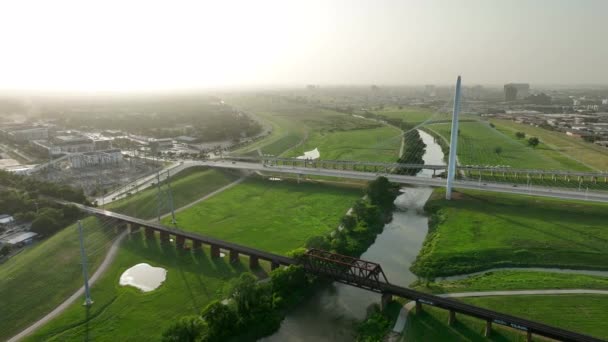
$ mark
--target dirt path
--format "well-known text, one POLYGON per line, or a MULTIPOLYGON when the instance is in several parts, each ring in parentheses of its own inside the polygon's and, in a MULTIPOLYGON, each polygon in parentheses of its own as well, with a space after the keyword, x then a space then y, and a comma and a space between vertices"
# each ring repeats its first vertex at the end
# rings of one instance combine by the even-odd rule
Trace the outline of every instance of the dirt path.
MULTIPOLYGON (((77 300, 83 300, 84 286, 83 286, 67 299, 58 306, 52 311, 7 341, 10 342, 15 342, 20 340, 51 320, 55 318, 65 311, 69 306, 77 300)), ((89 285, 91 288, 112 263, 117 253, 119 245, 128 234, 127 229, 118 236, 112 244, 102 263, 101 264, 90 278, 89 281, 89 285)))

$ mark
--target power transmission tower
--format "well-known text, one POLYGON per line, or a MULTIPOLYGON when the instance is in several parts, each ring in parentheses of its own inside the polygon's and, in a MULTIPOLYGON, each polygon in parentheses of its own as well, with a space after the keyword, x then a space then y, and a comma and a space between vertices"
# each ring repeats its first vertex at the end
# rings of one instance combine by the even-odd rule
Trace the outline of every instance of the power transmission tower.
POLYGON ((157 172, 157 218, 160 223, 162 213, 162 209, 165 208, 165 202, 169 206, 168 208, 172 215, 172 224, 176 226, 177 222, 175 216, 174 205, 171 186, 170 185, 170 174, 168 170, 165 185, 166 183, 166 189, 163 189, 160 178, 160 174, 161 173, 157 172))
POLYGON ((84 244, 83 237, 83 233, 82 224, 80 220, 78 221, 79 233, 79 237, 81 257, 83 275, 84 279, 85 296, 85 300, 84 305, 89 306, 93 304, 90 293, 88 279, 87 262, 84 244))
POLYGON ((452 123, 451 128, 451 136, 450 142, 448 170, 446 188, 446 199, 451 200, 452 186, 456 171, 456 157, 458 138, 458 119, 460 108, 461 79, 461 76, 458 76, 456 86, 454 102, 452 123))

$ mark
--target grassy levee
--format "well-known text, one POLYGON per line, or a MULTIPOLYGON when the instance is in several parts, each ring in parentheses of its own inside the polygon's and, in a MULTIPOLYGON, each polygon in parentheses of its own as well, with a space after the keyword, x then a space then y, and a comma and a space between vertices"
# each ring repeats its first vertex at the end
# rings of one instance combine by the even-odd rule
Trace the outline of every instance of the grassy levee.
MULTIPOLYGON (((238 175, 230 172, 202 167, 192 167, 181 172, 171 177, 171 183, 174 205, 176 209, 188 204, 232 182, 238 178, 238 175)), ((151 187, 131 196, 108 204, 105 209, 145 219, 149 219, 157 216, 157 208, 158 204, 156 187, 151 187)), ((161 215, 169 212, 170 208, 166 205, 161 208, 161 215)))
POLYGON ((494 310, 556 326, 603 339, 608 339, 608 298, 604 295, 541 295, 535 296, 489 297, 463 298, 463 301, 477 306, 490 308, 494 310))
MULTIPOLYGON (((457 153, 460 165, 501 166, 509 166, 514 168, 527 169, 565 170, 580 171, 591 171, 589 167, 566 156, 558 151, 543 143, 534 148, 527 146, 525 140, 518 140, 482 122, 461 122, 459 128, 458 146, 457 153), (498 147, 502 150, 499 154, 495 152, 498 147)), ((450 137, 450 124, 446 123, 428 125, 427 128, 439 134, 449 141, 450 137)))
POLYGON ((319 146, 323 159, 332 159, 325 156, 338 156, 343 155, 343 159, 369 159, 378 160, 377 154, 383 155, 380 160, 393 160, 397 157, 390 159, 393 154, 397 156, 400 142, 398 137, 399 131, 391 127, 386 127, 379 123, 326 109, 310 104, 292 102, 276 97, 250 97, 231 98, 227 101, 235 104, 240 108, 254 113, 267 122, 272 128, 272 133, 260 140, 236 150, 235 154, 251 154, 259 150, 263 154, 296 156, 319 146), (350 138, 350 142, 343 141, 350 138), (361 139, 365 141, 356 142, 361 139))
MULTIPOLYGON (((400 341, 467 341, 471 342, 482 341, 526 341, 525 335, 512 329, 501 327, 495 324, 492 333, 489 338, 484 337, 485 321, 463 315, 457 315, 457 319, 453 326, 447 325, 448 317, 448 311, 428 306, 424 306, 424 310, 420 313, 415 313, 413 309, 408 315, 406 326, 400 341)), ((532 341, 547 341, 535 337, 532 341)))
MULTIPOLYGON (((180 229, 195 232, 264 250, 283 254, 293 249, 304 246, 306 239, 314 235, 320 235, 336 229, 342 216, 363 193, 359 187, 342 186, 309 182, 298 183, 290 180, 276 182, 258 178, 251 178, 240 184, 177 214, 177 224, 180 229)), ((171 219, 167 218, 162 222, 169 223, 171 219)))
POLYGON ((428 284, 415 284, 415 288, 422 291, 441 294, 441 293, 447 293, 485 291, 532 290, 543 289, 595 289, 608 290, 608 277, 595 276, 579 274, 573 274, 531 271, 505 270, 501 270, 473 276, 465 279, 450 281, 444 281, 432 282, 428 284))
POLYGON ((302 145, 289 151, 285 156, 292 157, 296 157, 304 154, 304 152, 318 148, 320 153, 320 158, 328 160, 354 160, 388 162, 395 162, 399 157, 399 152, 401 141, 401 130, 388 126, 383 126, 375 128, 327 132, 329 131, 319 131, 309 136, 309 139, 302 145))
POLYGON ((206 249, 202 252, 184 251, 179 252, 171 245, 162 248, 157 239, 147 240, 139 232, 124 241, 112 266, 92 288, 92 297, 95 302, 88 312, 79 302, 71 306, 60 316, 44 326, 26 339, 32 341, 48 340, 53 341, 81 341, 85 340, 104 341, 153 341, 160 340, 161 334, 175 319, 184 315, 197 314, 212 300, 224 298, 223 291, 226 281, 247 270, 247 259, 238 264, 230 264, 226 258, 212 259, 206 249), (167 269, 166 280, 156 290, 146 293, 132 287, 119 285, 119 277, 127 268, 142 262, 167 269))
MULTIPOLYGON (((0 340, 8 339, 52 310, 82 285, 82 271, 80 263, 80 253, 77 226, 71 225, 45 240, 29 248, 0 265, 0 293, 1 303, 0 312, 0 340)), ((93 273, 101 263, 113 239, 116 235, 113 229, 101 224, 94 218, 83 219, 85 242, 89 266, 89 274, 93 273)))
POLYGON ((528 136, 536 136, 546 145, 571 159, 579 161, 584 164, 601 171, 608 170, 608 149, 594 144, 583 141, 582 139, 568 136, 563 133, 550 131, 543 128, 520 124, 510 121, 492 119, 491 122, 496 125, 497 129, 510 136, 514 136, 516 132, 524 132, 528 136))
POLYGON ((433 110, 427 108, 411 107, 404 107, 400 109, 397 107, 389 106, 391 107, 386 107, 381 110, 375 110, 373 114, 381 115, 390 118, 394 118, 403 120, 405 122, 416 124, 423 122, 431 118, 438 120, 443 120, 451 118, 449 115, 443 114, 438 113, 433 110))
POLYGON ((444 200, 444 190, 436 190, 425 206, 430 215, 429 233, 417 258, 412 267, 415 273, 426 278, 467 273, 498 267, 556 267, 582 269, 608 269, 608 232, 605 228, 605 223, 608 216, 608 206, 604 204, 539 198, 527 196, 500 194, 469 190, 455 193, 451 201, 444 200))

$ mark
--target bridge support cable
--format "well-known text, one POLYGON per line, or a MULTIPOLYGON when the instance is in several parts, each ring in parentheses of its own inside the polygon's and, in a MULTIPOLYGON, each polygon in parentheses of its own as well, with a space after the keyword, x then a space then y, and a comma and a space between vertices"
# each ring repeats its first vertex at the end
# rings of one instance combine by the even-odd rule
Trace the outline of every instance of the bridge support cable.
POLYGON ((449 200, 451 199, 452 186, 456 171, 456 157, 458 138, 458 118, 460 107, 461 78, 462 76, 458 76, 457 80, 455 93, 453 113, 451 129, 448 168, 446 187, 446 199, 449 200))

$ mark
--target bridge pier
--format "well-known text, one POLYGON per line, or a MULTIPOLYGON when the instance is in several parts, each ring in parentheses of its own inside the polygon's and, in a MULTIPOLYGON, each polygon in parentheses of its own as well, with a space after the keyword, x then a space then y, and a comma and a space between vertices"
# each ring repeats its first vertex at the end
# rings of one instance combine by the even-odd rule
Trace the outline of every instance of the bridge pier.
POLYGON ((274 262, 274 260, 271 264, 271 270, 273 270, 277 269, 280 265, 278 262, 274 262))
POLYGON ((184 249, 185 245, 185 238, 183 236, 177 235, 176 236, 176 247, 179 249, 184 249))
POLYGON ((532 342, 532 332, 528 330, 526 334, 526 341, 528 342, 532 342))
POLYGON ((152 228, 148 227, 146 227, 145 230, 145 235, 147 239, 153 239, 154 237, 154 230, 152 228))
POLYGON ((422 303, 420 301, 416 301, 415 307, 415 311, 417 315, 418 314, 422 312, 422 303))
POLYGON ((211 257, 214 258, 219 258, 220 256, 220 249, 219 247, 215 245, 211 245, 211 257))
POLYGON ((169 233, 167 232, 161 231, 160 234, 160 239, 161 243, 169 243, 170 237, 169 233))
POLYGON ((392 301, 392 295, 389 293, 383 293, 381 299, 381 310, 383 311, 387 308, 388 304, 392 301))
POLYGON ((195 250, 200 250, 202 247, 202 242, 199 240, 192 240, 193 248, 195 250))
POLYGON ((234 250, 230 250, 229 255, 230 263, 238 263, 239 261, 239 254, 238 252, 234 250))
POLYGON ((452 326, 455 322, 456 318, 455 313, 455 311, 451 310, 449 310, 448 323, 449 326, 452 326))
POLYGON ((249 258, 249 268, 251 269, 255 269, 260 267, 259 262, 259 260, 257 256, 250 255, 249 258))
POLYGON ((484 337, 490 337, 492 328, 492 321, 488 320, 487 319, 486 324, 484 331, 484 337))
POLYGON ((139 232, 142 227, 137 225, 131 225, 130 230, 129 232, 131 233, 135 233, 139 232))

